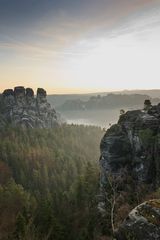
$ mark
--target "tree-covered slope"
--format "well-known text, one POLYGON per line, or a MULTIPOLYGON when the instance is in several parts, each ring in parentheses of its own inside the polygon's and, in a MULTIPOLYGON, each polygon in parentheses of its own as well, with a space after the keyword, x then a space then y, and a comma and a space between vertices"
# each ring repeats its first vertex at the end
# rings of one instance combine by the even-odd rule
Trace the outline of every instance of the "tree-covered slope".
POLYGON ((151 97, 147 95, 135 94, 129 94, 131 95, 123 94, 117 94, 109 93, 111 94, 103 95, 92 96, 86 101, 87 100, 84 101, 80 99, 67 100, 60 106, 57 109, 61 111, 74 110, 72 111, 83 110, 106 109, 124 108, 135 107, 141 107, 145 99, 150 99, 152 100, 153 103, 157 103, 159 102, 159 98, 153 98, 151 99, 151 97))
POLYGON ((41 239, 52 240, 93 239, 94 232, 96 224, 96 202, 95 197, 97 193, 99 173, 97 160, 99 157, 99 144, 102 134, 101 128, 69 125, 65 125, 52 129, 30 129, 24 130, 20 128, 11 128, 3 129, 0 133, 0 220, 0 239, 24 239, 29 240, 41 239))

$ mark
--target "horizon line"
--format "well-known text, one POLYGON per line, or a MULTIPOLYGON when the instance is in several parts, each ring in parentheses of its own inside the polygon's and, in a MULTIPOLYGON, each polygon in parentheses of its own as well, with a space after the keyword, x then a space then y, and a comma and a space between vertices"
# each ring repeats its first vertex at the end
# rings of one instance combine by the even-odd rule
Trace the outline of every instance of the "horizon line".
MULTIPOLYGON (((32 88, 35 93, 36 93, 37 89, 40 88, 44 88, 42 89, 46 90, 48 96, 53 95, 80 95, 97 94, 114 93, 128 92, 137 91, 160 91, 160 88, 153 88, 149 89, 151 88, 134 89, 123 89, 115 90, 117 89, 103 91, 99 90, 100 91, 85 91, 79 92, 75 90, 75 93, 74 91, 62 92, 58 91, 60 92, 51 93, 53 92, 47 91, 49 90, 43 87, 37 87, 36 89, 31 87, 27 87, 20 85, 17 86, 21 86, 25 88, 25 89, 28 88, 32 88)), ((3 94, 3 91, 7 89, 13 89, 14 91, 14 87, 12 88, 4 88, 4 89, 0 91, 0 94, 3 94)), ((15 87, 17 87, 16 85, 15 87)))

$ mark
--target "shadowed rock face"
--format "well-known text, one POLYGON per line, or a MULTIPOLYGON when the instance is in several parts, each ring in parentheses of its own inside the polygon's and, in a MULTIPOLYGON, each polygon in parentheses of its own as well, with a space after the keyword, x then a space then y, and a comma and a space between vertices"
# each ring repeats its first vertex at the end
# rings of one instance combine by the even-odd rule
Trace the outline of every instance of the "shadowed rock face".
POLYGON ((34 97, 34 91, 30 88, 26 88, 26 97, 34 97))
MULTIPOLYGON (((98 207, 102 215, 105 215, 105 208, 107 192, 108 188, 107 187, 111 177, 116 183, 121 179, 119 191, 128 191, 125 187, 125 178, 127 175, 130 179, 134 188, 135 193, 139 186, 144 184, 152 190, 160 187, 160 106, 159 104, 155 106, 150 106, 150 108, 146 110, 141 110, 129 111, 121 115, 117 124, 113 125, 110 129, 107 130, 101 141, 100 148, 101 152, 100 161, 100 188, 99 203, 98 207)), ((160 201, 156 200, 147 202, 139 206, 131 212, 129 216, 120 227, 115 238, 118 240, 147 240, 160 239, 160 201)))
POLYGON ((14 91, 11 89, 6 89, 5 91, 4 89, 3 96, 3 100, 4 104, 6 107, 7 108, 11 108, 15 103, 14 91))
POLYGON ((38 88, 37 91, 37 97, 46 97, 47 96, 46 91, 42 88, 38 88))
POLYGON ((3 127, 4 125, 4 121, 7 125, 9 123, 15 126, 20 125, 25 127, 38 128, 51 128, 59 124, 58 120, 57 119, 57 115, 54 109, 52 109, 46 98, 47 95, 45 90, 41 88, 39 88, 38 87, 36 99, 34 96, 34 91, 30 88, 25 88, 21 86, 17 87, 15 87, 14 90, 10 89, 4 90, 3 94, 2 95, 2 100, 3 109, 1 109, 1 121, 3 118, 3 127))
POLYGON ((137 240, 159 240, 160 238, 160 200, 151 200, 149 201, 144 203, 138 206, 130 212, 130 213, 126 219, 123 223, 119 228, 115 235, 117 240, 132 240, 130 239, 137 240))
POLYGON ((14 88, 14 93, 15 97, 19 97, 17 96, 21 95, 25 96, 25 88, 23 86, 19 86, 14 88))
POLYGON ((20 107, 24 107, 26 103, 25 94, 25 88, 21 86, 17 87, 15 87, 14 90, 14 94, 15 100, 18 106, 20 107))
POLYGON ((127 170, 129 176, 132 176, 135 181, 140 182, 159 184, 160 180, 160 165, 159 161, 160 145, 159 132, 160 134, 160 110, 159 106, 155 106, 147 112, 139 110, 130 111, 120 116, 118 123, 112 126, 107 131, 102 140, 100 145, 101 153, 100 161, 101 173, 101 183, 102 187, 106 183, 108 174, 115 175, 120 174, 124 169, 127 170))
POLYGON ((10 95, 14 96, 14 92, 13 89, 6 89, 5 91, 4 89, 3 95, 6 96, 10 96, 10 95))
POLYGON ((34 91, 30 88, 26 88, 26 101, 29 107, 30 106, 31 107, 32 106, 36 107, 35 106, 34 91))

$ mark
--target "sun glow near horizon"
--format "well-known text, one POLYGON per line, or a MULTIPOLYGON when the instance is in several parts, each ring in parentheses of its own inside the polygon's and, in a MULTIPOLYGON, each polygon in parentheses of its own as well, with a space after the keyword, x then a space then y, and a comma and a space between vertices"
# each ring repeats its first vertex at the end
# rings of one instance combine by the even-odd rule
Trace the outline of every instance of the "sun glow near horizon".
MULTIPOLYGON (((159 69, 160 55, 160 3, 156 0, 150 1, 138 1, 136 6, 128 0, 114 1, 113 4, 111 0, 101 1, 95 1, 90 10, 90 2, 87 0, 80 6, 74 5, 72 10, 72 1, 69 1, 71 5, 70 11, 67 4, 64 11, 57 6, 57 10, 54 15, 54 0, 51 4, 53 8, 49 15, 41 16, 33 14, 31 17, 31 22, 28 22, 28 15, 24 17, 16 15, 16 7, 12 12, 5 2, 4 11, 10 11, 10 24, 14 18, 13 29, 8 26, 8 19, 5 14, 0 17, 6 25, 0 24, 1 33, 0 40, 0 89, 2 93, 4 88, 10 88, 16 85, 22 85, 34 88, 41 87, 45 88, 49 94, 101 92, 110 91, 116 91, 126 89, 147 89, 160 88, 160 73, 159 69), (19 26, 20 20, 22 18, 22 26, 19 26), (84 5, 86 11, 84 12, 84 5)), ((30 13, 30 0, 27 1, 28 10, 30 13)), ((45 14, 40 2, 39 9, 45 14)), ((46 3, 46 8, 50 7, 46 3)), ((24 11, 23 6, 19 6, 24 11)), ((33 12, 38 10, 35 8, 33 12)))
POLYGON ((46 88, 49 93, 81 93, 105 91, 114 91, 126 89, 133 89, 138 88, 138 89, 160 88, 159 79, 159 65, 160 57, 157 46, 149 47, 148 43, 139 42, 130 36, 124 36, 114 39, 100 39, 93 42, 87 42, 87 46, 95 46, 89 48, 85 53, 86 45, 84 44, 73 47, 71 51, 69 48, 67 56, 65 53, 60 62, 58 58, 51 59, 53 58, 49 56, 49 61, 42 61, 38 64, 34 64, 27 69, 27 64, 25 69, 20 67, 16 68, 13 65, 8 72, 4 67, 4 75, 2 70, 1 73, 1 78, 4 77, 3 85, 1 83, 1 90, 6 87, 10 87, 14 78, 14 85, 28 85, 34 88, 38 86, 46 88))
POLYGON ((124 36, 113 39, 106 39, 98 40, 96 46, 87 53, 84 52, 82 48, 81 52, 85 54, 72 56, 72 58, 66 60, 65 65, 66 71, 72 80, 70 81, 70 85, 80 88, 84 86, 89 89, 110 89, 114 90, 131 89, 140 88, 138 89, 149 88, 154 88, 160 87, 159 80, 159 65, 160 57, 159 53, 160 51, 160 47, 156 45, 151 46, 149 42, 144 43, 133 38, 135 36, 124 36))

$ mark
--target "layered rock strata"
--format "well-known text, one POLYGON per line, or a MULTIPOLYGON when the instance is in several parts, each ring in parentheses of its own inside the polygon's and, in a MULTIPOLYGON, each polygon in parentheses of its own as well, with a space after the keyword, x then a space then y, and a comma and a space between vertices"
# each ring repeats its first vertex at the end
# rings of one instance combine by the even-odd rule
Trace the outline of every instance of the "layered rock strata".
POLYGON ((20 125, 24 127, 37 128, 51 128, 59 124, 58 118, 56 112, 47 101, 47 94, 45 90, 41 88, 38 88, 37 91, 36 98, 34 95, 34 91, 30 88, 25 88, 21 86, 17 87, 15 87, 13 91, 13 89, 5 89, 1 97, 1 105, 0 112, 1 126, 5 126, 6 124, 10 124, 14 126, 16 126, 20 125))

